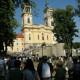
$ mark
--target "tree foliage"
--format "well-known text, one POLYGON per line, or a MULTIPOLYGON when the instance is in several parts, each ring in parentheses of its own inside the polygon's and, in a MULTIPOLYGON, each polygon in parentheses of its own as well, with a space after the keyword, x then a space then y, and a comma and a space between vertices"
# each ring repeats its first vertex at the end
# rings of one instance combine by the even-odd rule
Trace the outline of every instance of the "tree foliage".
POLYGON ((15 18, 14 17, 15 7, 12 1, 13 0, 8 0, 4 1, 6 0, 1 0, 0 3, 0 53, 8 52, 7 51, 7 46, 8 46, 12 45, 13 41, 14 37, 15 39, 15 34, 14 30, 15 30, 17 26, 17 22, 15 18))
POLYGON ((73 48, 76 49, 80 48, 80 42, 77 42, 73 43, 73 48))
POLYGON ((16 8, 17 7, 22 7, 23 4, 26 3, 24 4, 29 3, 32 7, 36 7, 36 3, 32 0, 12 0, 16 8))
POLYGON ((5 52, 6 54, 7 50, 7 46, 12 46, 13 45, 13 41, 16 36, 16 34, 14 30, 15 30, 17 26, 17 22, 15 18, 14 17, 15 13, 15 9, 18 7, 22 7, 22 4, 25 3, 25 4, 28 3, 34 7, 35 7, 35 2, 34 4, 33 0, 1 0, 0 3, 0 53, 4 53, 5 52))
POLYGON ((65 43, 65 48, 69 48, 70 49, 72 45, 72 40, 73 42, 74 36, 78 37, 77 36, 78 29, 77 31, 75 23, 74 20, 73 16, 74 18, 73 10, 72 6, 67 6, 66 9, 59 9, 55 10, 54 14, 53 12, 54 23, 55 23, 53 31, 55 36, 56 36, 56 40, 61 43, 65 43))

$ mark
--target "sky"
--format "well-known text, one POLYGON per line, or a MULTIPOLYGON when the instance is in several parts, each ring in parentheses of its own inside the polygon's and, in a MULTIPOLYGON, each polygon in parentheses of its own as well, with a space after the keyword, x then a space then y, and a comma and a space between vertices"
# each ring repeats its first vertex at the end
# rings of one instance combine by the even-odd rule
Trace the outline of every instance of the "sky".
MULTIPOLYGON (((35 14, 34 14, 35 12, 33 13, 33 22, 34 24, 43 24, 44 22, 43 20, 44 20, 44 13, 43 12, 45 7, 45 0, 33 0, 33 1, 36 1, 37 6, 36 6, 36 11, 38 13, 37 16, 34 16, 35 14)), ((48 0, 48 6, 52 8, 65 8, 67 5, 73 5, 74 7, 76 7, 77 3, 76 3, 76 0, 48 0)), ((22 17, 21 17, 21 13, 22 13, 21 9, 19 8, 16 9, 16 11, 15 11, 15 17, 17 20, 19 24, 19 28, 18 29, 16 29, 16 32, 18 33, 18 32, 20 32, 21 28, 22 28, 22 17)), ((80 25, 80 18, 77 17, 75 18, 75 22, 76 22, 77 28, 79 29, 79 32, 80 32, 80 27, 79 26, 80 25)), ((75 40, 74 41, 80 42, 80 37, 79 38, 75 38, 75 40)), ((79 34, 80 34, 80 33, 79 34)))

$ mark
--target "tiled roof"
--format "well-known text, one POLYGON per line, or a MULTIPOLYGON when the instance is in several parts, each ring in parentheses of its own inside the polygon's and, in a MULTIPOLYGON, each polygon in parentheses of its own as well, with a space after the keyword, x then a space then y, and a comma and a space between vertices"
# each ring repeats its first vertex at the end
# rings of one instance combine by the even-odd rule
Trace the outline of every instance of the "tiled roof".
POLYGON ((23 34, 22 33, 18 33, 16 37, 17 38, 24 38, 23 34))

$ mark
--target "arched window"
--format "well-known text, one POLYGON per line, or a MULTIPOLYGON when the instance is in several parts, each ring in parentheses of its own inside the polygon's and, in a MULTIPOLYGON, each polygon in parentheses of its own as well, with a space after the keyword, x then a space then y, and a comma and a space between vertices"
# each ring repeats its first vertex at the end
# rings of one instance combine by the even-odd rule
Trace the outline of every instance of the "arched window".
POLYGON ((28 12, 30 12, 30 7, 26 7, 26 12, 30 13, 28 12))
POLYGON ((49 37, 48 36, 47 34, 47 41, 49 37))
POLYGON ((38 41, 39 39, 39 34, 38 36, 38 41))
POLYGON ((42 40, 44 40, 44 34, 42 32, 42 40))
POLYGON ((18 43, 17 44, 18 46, 18 43))
POLYGON ((30 23, 30 18, 29 19, 28 17, 27 22, 30 23))
POLYGON ((31 34, 29 34, 29 40, 31 40, 31 34))

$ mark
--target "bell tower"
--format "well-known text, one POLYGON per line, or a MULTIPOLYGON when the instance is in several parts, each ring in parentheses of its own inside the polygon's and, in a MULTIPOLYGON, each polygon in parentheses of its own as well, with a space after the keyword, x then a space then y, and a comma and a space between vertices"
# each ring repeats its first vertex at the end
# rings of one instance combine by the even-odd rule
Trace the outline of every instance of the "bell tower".
POLYGON ((32 18, 31 5, 29 1, 27 3, 23 3, 22 7, 23 11, 22 18, 22 29, 24 37, 24 48, 27 48, 29 43, 30 43, 29 36, 30 38, 29 32, 30 34, 30 26, 31 28, 33 23, 32 22, 32 18))
POLYGON ((54 19, 53 21, 53 15, 52 17, 53 13, 53 9, 52 8, 48 8, 48 6, 44 11, 45 15, 44 13, 44 24, 48 27, 53 27, 53 23, 54 19))
POLYGON ((24 3, 23 6, 23 11, 22 18, 22 22, 23 28, 27 27, 28 25, 28 28, 31 24, 32 26, 32 18, 31 7, 30 3, 24 3))

